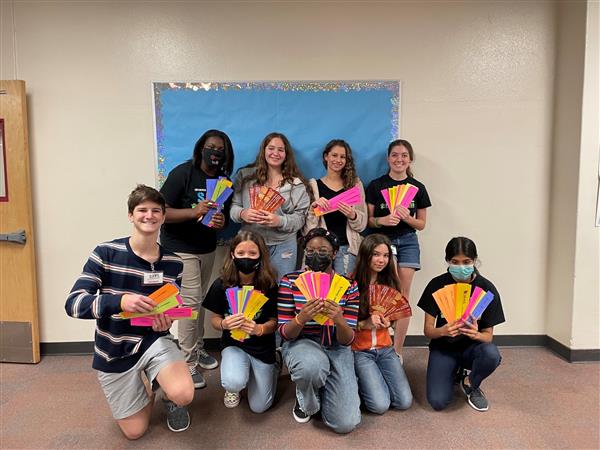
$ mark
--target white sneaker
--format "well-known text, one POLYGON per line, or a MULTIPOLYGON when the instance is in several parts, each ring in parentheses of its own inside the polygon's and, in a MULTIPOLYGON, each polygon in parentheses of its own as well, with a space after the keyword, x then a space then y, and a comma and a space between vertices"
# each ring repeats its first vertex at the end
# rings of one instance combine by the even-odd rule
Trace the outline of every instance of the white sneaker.
POLYGON ((240 402, 241 397, 239 392, 230 392, 226 391, 224 397, 224 403, 225 407, 229 408, 233 408, 238 406, 240 402))

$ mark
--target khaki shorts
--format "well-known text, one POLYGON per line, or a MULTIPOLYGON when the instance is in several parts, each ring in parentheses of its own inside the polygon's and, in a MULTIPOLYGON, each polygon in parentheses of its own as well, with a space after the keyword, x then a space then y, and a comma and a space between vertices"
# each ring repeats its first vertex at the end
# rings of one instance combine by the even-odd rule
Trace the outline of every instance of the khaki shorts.
POLYGON ((135 365, 124 373, 110 373, 97 371, 97 375, 110 407, 114 418, 118 420, 127 418, 142 410, 150 401, 142 376, 143 372, 151 385, 162 368, 176 361, 183 361, 183 355, 174 342, 169 337, 160 337, 150 346, 135 365))

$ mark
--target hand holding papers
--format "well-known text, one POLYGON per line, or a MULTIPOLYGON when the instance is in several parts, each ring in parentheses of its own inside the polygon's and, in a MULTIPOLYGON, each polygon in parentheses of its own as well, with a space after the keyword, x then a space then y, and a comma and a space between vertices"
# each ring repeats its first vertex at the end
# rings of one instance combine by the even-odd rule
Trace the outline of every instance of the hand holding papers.
MULTIPOLYGON (((242 287, 233 287, 226 289, 226 296, 232 314, 236 314, 241 313, 247 320, 251 321, 262 307, 269 299, 260 291, 253 288, 253 286, 244 286, 242 287)), ((242 342, 249 337, 249 334, 238 328, 230 331, 231 337, 236 340, 242 342)))
POLYGON ((476 286, 471 294, 471 285, 466 283, 458 283, 448 285, 443 288, 436 291, 433 295, 435 301, 447 322, 451 323, 457 320, 464 323, 471 322, 471 316, 478 320, 495 296, 489 291, 487 292, 476 286))
POLYGON ((401 206, 408 209, 419 190, 416 186, 408 183, 381 190, 383 196, 390 213, 395 214, 398 207, 401 206))
POLYGON ((265 211, 271 213, 275 212, 286 200, 275 190, 269 187, 263 186, 254 186, 249 189, 250 201, 250 208, 260 211, 265 211))
POLYGON ((372 315, 376 314, 380 315, 391 322, 403 318, 412 317, 412 312, 408 300, 398 291, 388 286, 376 284, 369 285, 369 313, 372 315))
POLYGON ((121 318, 130 319, 131 326, 151 326, 155 315, 162 313, 168 316, 172 319, 191 319, 193 320, 197 318, 197 312, 193 311, 191 307, 181 307, 182 303, 178 287, 174 284, 169 283, 163 286, 149 295, 148 297, 152 299, 156 304, 152 311, 145 313, 122 312, 120 315, 121 318))
MULTIPOLYGON (((295 283, 307 301, 314 300, 324 301, 329 300, 338 304, 351 283, 343 276, 336 274, 331 277, 329 273, 320 272, 306 271, 298 276, 294 283, 295 283)), ((332 321, 326 315, 319 313, 314 316, 313 320, 321 325, 333 325, 332 321)))
POLYGON ((335 196, 328 200, 329 207, 325 209, 319 206, 317 206, 313 209, 315 216, 319 217, 330 212, 337 211, 340 203, 347 204, 345 205, 351 206, 359 204, 361 201, 361 197, 359 187, 355 186, 335 196))
POLYGON ((206 198, 214 203, 213 207, 201 218, 201 223, 207 226, 211 226, 210 223, 214 214, 221 211, 225 202, 233 193, 232 182, 223 176, 217 179, 207 179, 206 181, 207 189, 206 198))

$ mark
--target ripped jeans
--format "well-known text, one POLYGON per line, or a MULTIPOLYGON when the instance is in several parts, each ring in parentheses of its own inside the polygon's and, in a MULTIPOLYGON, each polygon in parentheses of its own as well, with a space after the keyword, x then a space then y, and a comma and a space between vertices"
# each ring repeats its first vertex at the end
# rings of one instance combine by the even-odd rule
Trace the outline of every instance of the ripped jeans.
POLYGON ((297 242, 295 237, 291 238, 291 239, 280 244, 272 245, 267 246, 269 250, 272 267, 276 270, 278 279, 281 279, 283 276, 296 270, 297 250, 297 242))

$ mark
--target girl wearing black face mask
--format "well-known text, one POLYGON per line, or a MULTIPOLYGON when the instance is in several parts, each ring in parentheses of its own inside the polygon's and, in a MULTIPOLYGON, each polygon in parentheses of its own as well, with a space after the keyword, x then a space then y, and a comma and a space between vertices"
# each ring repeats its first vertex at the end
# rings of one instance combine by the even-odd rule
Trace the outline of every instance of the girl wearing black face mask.
MULTIPOLYGON (((292 378, 296 384, 296 400, 293 411, 293 416, 298 423, 307 422, 320 409, 323 422, 334 431, 338 433, 347 433, 353 430, 360 421, 359 399, 352 352, 348 346, 353 342, 359 303, 359 296, 356 282, 351 282, 339 304, 326 300, 319 299, 307 301, 303 296, 295 281, 302 272, 298 271, 287 274, 280 281, 278 300, 278 311, 279 331, 283 339, 282 354, 292 378), (327 315, 333 325, 321 325, 313 319, 317 313, 327 315)), ((309 270, 326 272, 333 275, 332 262, 339 247, 338 241, 334 234, 322 228, 314 228, 305 235, 305 262, 309 270)))
POLYGON ((233 408, 239 404, 241 391, 247 387, 248 402, 252 411, 258 413, 265 412, 271 405, 275 395, 277 378, 279 370, 275 356, 275 332, 277 324, 277 282, 275 273, 270 263, 269 253, 261 236, 252 232, 242 231, 232 240, 229 256, 225 260, 221 276, 214 281, 203 302, 202 306, 212 312, 211 323, 216 330, 222 332, 221 384, 225 390, 224 403, 226 407, 233 408), (226 288, 252 286, 266 295, 269 299, 251 320, 246 319, 241 313, 232 314, 226 295, 226 288), (251 335, 242 342, 236 340, 231 337, 231 330, 239 329, 251 335))
POLYGON ((161 189, 167 205, 166 219, 161 231, 161 242, 164 248, 175 253, 183 260, 184 266, 181 293, 184 305, 198 312, 198 320, 179 323, 179 343, 189 367, 196 388, 204 387, 206 383, 196 366, 211 370, 219 365, 217 360, 205 351, 203 342, 204 328, 204 310, 199 306, 207 290, 214 262, 217 237, 217 231, 223 228, 230 208, 231 201, 227 201, 220 212, 214 214, 209 227, 204 225, 199 221, 210 209, 216 206, 206 198, 207 180, 230 175, 233 167, 234 157, 232 144, 228 136, 220 130, 209 130, 202 135, 195 145, 193 153, 193 158, 175 167, 168 175, 161 189))

